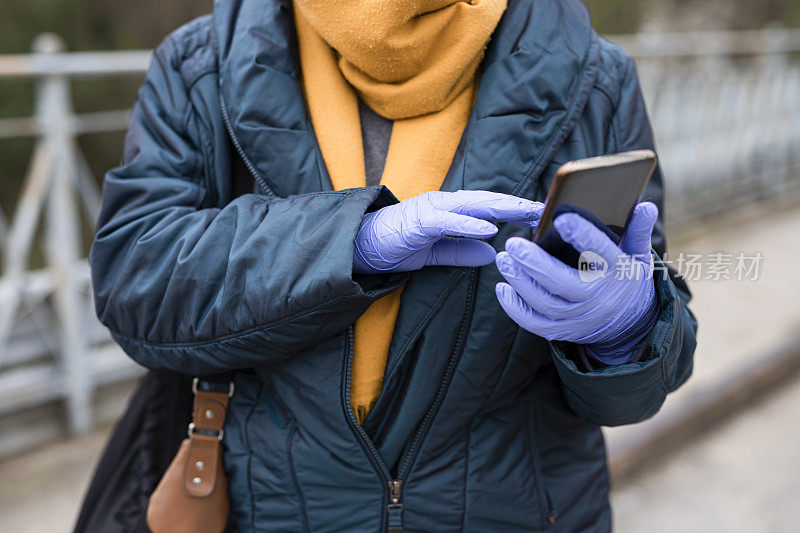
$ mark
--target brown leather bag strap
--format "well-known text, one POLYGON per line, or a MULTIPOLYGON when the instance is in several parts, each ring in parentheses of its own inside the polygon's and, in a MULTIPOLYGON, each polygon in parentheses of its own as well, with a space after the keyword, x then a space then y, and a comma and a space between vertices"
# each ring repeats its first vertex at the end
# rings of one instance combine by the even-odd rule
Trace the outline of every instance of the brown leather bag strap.
POLYGON ((183 478, 184 491, 190 496, 203 498, 211 494, 216 486, 220 463, 222 459, 221 443, 229 399, 233 394, 233 383, 230 382, 228 391, 205 390, 198 388, 199 379, 195 377, 192 387, 194 397, 193 420, 188 429, 190 443, 186 468, 183 478))
MULTIPOLYGON (((192 386, 194 396, 193 419, 188 429, 189 436, 181 444, 177 453, 149 500, 146 515, 147 526, 155 533, 222 533, 228 521, 229 510, 228 487, 223 465, 221 441, 229 399, 233 394, 233 382, 228 381, 228 390, 211 390, 200 387, 200 379, 195 377, 192 386)), ((204 382, 223 384, 230 378, 209 377, 204 382)))

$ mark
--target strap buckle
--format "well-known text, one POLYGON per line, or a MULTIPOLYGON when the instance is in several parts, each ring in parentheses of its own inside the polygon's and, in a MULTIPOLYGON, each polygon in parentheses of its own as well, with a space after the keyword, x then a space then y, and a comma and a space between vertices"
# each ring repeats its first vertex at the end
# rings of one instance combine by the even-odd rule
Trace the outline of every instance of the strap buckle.
MULTIPOLYGON (((191 422, 188 427, 187 433, 189 438, 193 437, 195 434, 199 434, 204 435, 208 433, 200 433, 196 430, 194 422, 191 422)), ((222 441, 224 434, 224 429, 221 429, 217 432, 213 432, 209 431, 208 434, 211 435, 215 434, 218 441, 222 441)))
MULTIPOLYGON (((227 399, 221 400, 218 395, 215 400, 211 401, 212 405, 215 404, 222 407, 222 418, 218 424, 219 430, 211 429, 204 429, 208 427, 202 424, 203 429, 197 429, 194 419, 198 414, 194 412, 192 422, 188 425, 187 434, 190 439, 196 435, 201 435, 216 436, 218 441, 223 441, 224 431, 222 427, 225 416, 224 410, 227 409, 228 401, 233 395, 234 391, 234 385, 233 381, 229 381, 229 388, 227 394, 227 399)), ((194 406, 193 410, 197 410, 199 405, 203 405, 197 394, 202 394, 206 399, 209 395, 213 398, 215 394, 225 394, 224 391, 219 391, 211 389, 207 390, 198 390, 200 378, 195 376, 192 381, 192 392, 194 396, 194 406)), ((209 407, 206 416, 210 418, 213 414, 214 407, 209 407), (207 414, 212 412, 212 415, 207 414)), ((216 427, 213 423, 210 427, 216 427)))
MULTIPOLYGON (((194 377, 192 383, 192 393, 196 395, 198 391, 198 385, 200 381, 200 377, 194 377)), ((227 394, 228 398, 232 398, 234 391, 234 385, 233 381, 229 381, 229 390, 227 394)))

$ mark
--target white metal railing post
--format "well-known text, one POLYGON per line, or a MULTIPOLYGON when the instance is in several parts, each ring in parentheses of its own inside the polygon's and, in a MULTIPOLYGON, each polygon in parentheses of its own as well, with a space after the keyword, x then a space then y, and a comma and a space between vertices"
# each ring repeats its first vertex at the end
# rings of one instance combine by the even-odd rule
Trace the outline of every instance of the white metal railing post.
MULTIPOLYGON (((75 139, 81 133, 124 130, 129 110, 104 111, 74 115, 68 82, 77 76, 140 75, 145 72, 151 51, 66 53, 61 39, 54 35, 41 35, 34 41, 33 53, 25 55, 0 55, 0 79, 33 79, 36 84, 35 117, 0 118, 0 139, 33 136, 36 140, 22 188, 10 221, 0 212, 0 409, 0 425, 7 414, 55 401, 64 402, 68 423, 64 424, 62 417, 47 420, 48 432, 59 435, 66 425, 73 435, 91 430, 94 420, 91 400, 95 388, 140 375, 142 369, 125 357, 92 313, 91 288, 82 239, 82 220, 94 221, 98 213, 100 200, 99 189, 75 139), (36 246, 43 246, 44 268, 34 268, 29 264, 36 246)), ((20 443, 29 441, 10 431, 0 431, 0 455, 19 450, 20 443)))
MULTIPOLYGON (((67 78, 62 74, 50 74, 39 79, 37 89, 36 112, 44 142, 51 154, 50 183, 46 207, 45 246, 47 265, 53 278, 54 312, 60 324, 60 362, 63 372, 70 428, 74 433, 84 433, 91 429, 91 385, 89 380, 83 309, 83 296, 74 272, 82 254, 80 231, 81 214, 77 206, 74 187, 79 183, 73 147, 75 140, 72 130, 73 116, 67 78)), ((64 42, 54 34, 44 34, 34 41, 34 51, 46 60, 48 55, 63 52, 64 42)))

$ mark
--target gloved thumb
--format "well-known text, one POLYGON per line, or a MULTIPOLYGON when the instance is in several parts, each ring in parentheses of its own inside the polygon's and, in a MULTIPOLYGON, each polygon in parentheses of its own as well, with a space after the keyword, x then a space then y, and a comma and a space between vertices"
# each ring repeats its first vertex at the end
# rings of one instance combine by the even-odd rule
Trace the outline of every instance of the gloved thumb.
POLYGON ((651 238, 654 227, 658 217, 658 208, 653 202, 643 202, 638 204, 635 208, 628 226, 619 246, 624 253, 634 256, 649 256, 651 249, 651 238))

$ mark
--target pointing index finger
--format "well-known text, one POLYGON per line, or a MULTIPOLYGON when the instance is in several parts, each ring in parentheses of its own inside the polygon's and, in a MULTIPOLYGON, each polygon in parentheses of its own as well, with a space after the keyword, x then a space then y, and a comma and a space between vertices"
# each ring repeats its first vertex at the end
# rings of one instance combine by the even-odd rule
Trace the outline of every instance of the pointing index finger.
POLYGON ((510 221, 516 221, 537 220, 540 216, 544 206, 541 202, 535 202, 527 199, 505 194, 487 191, 466 191, 448 192, 436 191, 428 194, 428 198, 436 209, 483 219, 503 222, 510 221))

